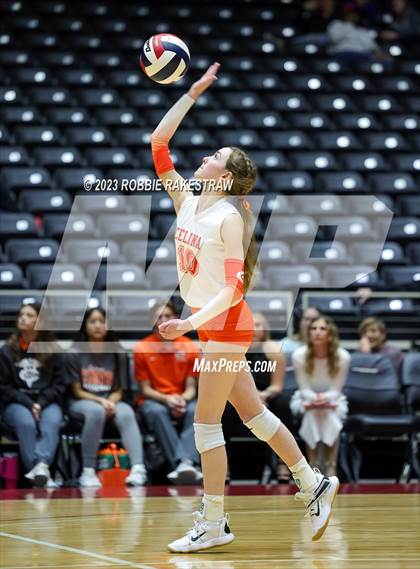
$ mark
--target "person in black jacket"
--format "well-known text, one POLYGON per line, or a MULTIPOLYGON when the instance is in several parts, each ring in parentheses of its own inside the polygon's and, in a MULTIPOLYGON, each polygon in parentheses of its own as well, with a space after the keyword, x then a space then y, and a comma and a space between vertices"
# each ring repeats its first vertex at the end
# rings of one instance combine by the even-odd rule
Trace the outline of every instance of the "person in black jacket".
POLYGON ((83 428, 81 438, 83 469, 79 482, 82 487, 100 487, 101 483, 95 472, 96 458, 106 421, 113 421, 120 433, 123 445, 127 449, 131 464, 131 470, 124 483, 131 486, 140 486, 146 484, 147 478, 143 457, 142 439, 134 411, 130 405, 123 401, 124 387, 127 389, 129 381, 127 354, 120 349, 113 333, 108 330, 105 310, 99 306, 86 312, 77 340, 87 343, 87 348, 73 347, 72 352, 66 355, 66 378, 71 385, 72 397, 69 403, 70 414, 83 417, 83 428))
POLYGON ((3 419, 6 424, 14 428, 19 441, 21 458, 28 471, 25 476, 38 487, 54 486, 48 467, 53 461, 59 441, 59 433, 63 417, 61 408, 66 387, 63 374, 62 360, 52 333, 44 330, 37 331, 35 327, 41 307, 33 302, 22 306, 17 317, 16 332, 0 350, 0 403, 3 419), (35 341, 48 343, 44 353, 28 350, 30 343, 35 341))

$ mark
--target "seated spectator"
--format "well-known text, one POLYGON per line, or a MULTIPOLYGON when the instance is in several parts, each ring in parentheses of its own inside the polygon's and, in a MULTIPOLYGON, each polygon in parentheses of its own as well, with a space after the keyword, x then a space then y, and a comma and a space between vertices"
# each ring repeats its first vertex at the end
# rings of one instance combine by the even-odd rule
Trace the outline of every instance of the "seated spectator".
POLYGON ((413 39, 420 36, 420 13, 419 9, 415 7, 413 3, 408 0, 391 0, 390 4, 393 18, 393 20, 388 29, 384 30, 380 33, 380 39, 387 42, 413 39))
POLYGON ((56 487, 50 475, 49 467, 53 462, 59 441, 59 434, 63 416, 62 409, 63 399, 66 389, 62 360, 52 333, 48 331, 35 329, 41 306, 34 303, 22 305, 17 318, 16 333, 10 337, 0 350, 0 405, 4 422, 14 429, 18 438, 21 458, 27 471, 25 475, 36 487, 56 487), (48 343, 42 353, 28 351, 30 344, 35 341, 48 343))
MULTIPOLYGON (((272 412, 282 419, 280 410, 276 404, 277 397, 282 390, 286 366, 286 359, 283 352, 279 348, 276 342, 272 342, 270 333, 268 321, 262 313, 254 313, 254 336, 253 343, 247 354, 247 360, 251 368, 251 372, 255 381, 261 400, 272 412), (274 363, 274 370, 266 369, 266 362, 274 363)), ((277 471, 277 475, 279 482, 289 482, 291 475, 289 470, 283 462, 279 459, 277 471)))
POLYGON ((78 340, 89 344, 87 351, 75 349, 66 356, 66 377, 72 388, 72 398, 69 403, 69 412, 83 416, 84 421, 81 439, 83 470, 79 480, 81 487, 100 487, 101 483, 95 472, 97 456, 106 421, 112 420, 120 433, 123 445, 130 457, 131 469, 125 480, 126 485, 140 486, 146 483, 147 477, 143 459, 142 439, 134 411, 129 404, 123 401, 123 385, 129 384, 127 355, 119 348, 114 335, 108 331, 104 308, 94 308, 86 311, 78 340), (106 343, 114 343, 111 351, 106 343))
POLYGON ((155 305, 152 310, 153 332, 138 342, 134 348, 135 376, 141 387, 145 400, 140 403, 140 415, 146 426, 156 437, 172 470, 168 475, 168 480, 176 484, 189 484, 201 481, 202 475, 198 467, 200 460, 195 444, 193 426, 197 392, 196 379, 200 373, 194 371, 194 362, 200 358, 200 352, 194 341, 184 336, 171 341, 164 340, 159 333, 158 326, 162 323, 179 316, 177 310, 172 302, 155 305))
POLYGON ((286 354, 291 353, 298 348, 306 344, 308 330, 311 322, 320 315, 320 311, 316 307, 312 306, 309 306, 303 310, 302 315, 299 321, 299 332, 291 337, 286 337, 281 340, 281 351, 286 354))
POLYGON ((262 313, 254 313, 254 338, 250 349, 247 354, 247 361, 251 367, 251 371, 257 387, 262 403, 267 404, 279 393, 281 392, 286 364, 286 360, 284 355, 275 342, 271 340, 268 321, 262 313), (274 371, 267 371, 269 361, 275 363, 274 371))
POLYGON ((342 421, 347 413, 347 401, 341 392, 348 373, 350 358, 350 354, 339 346, 339 341, 337 328, 330 318, 322 315, 311 322, 306 345, 295 350, 292 355, 292 359, 299 389, 292 398, 291 403, 292 412, 297 415, 303 415, 302 422, 299 432, 306 445, 308 460, 312 466, 320 467, 322 449, 325 451, 325 476, 333 476, 336 472, 336 460, 338 448, 338 438, 343 426, 342 421))
POLYGON ((386 343, 386 325, 382 320, 371 317, 363 320, 360 324, 358 330, 360 338, 358 350, 361 352, 368 353, 380 353, 391 360, 397 372, 402 362, 403 355, 400 349, 386 343))

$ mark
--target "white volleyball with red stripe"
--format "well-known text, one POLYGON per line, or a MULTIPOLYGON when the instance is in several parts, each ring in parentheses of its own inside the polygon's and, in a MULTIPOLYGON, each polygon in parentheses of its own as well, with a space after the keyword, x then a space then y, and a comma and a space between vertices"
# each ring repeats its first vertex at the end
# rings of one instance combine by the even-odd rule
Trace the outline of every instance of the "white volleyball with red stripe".
POLYGON ((149 78, 158 83, 165 84, 173 83, 181 79, 188 69, 190 58, 189 50, 186 44, 179 38, 172 34, 161 33, 153 36, 146 41, 143 47, 140 58, 140 65, 142 69, 149 78))

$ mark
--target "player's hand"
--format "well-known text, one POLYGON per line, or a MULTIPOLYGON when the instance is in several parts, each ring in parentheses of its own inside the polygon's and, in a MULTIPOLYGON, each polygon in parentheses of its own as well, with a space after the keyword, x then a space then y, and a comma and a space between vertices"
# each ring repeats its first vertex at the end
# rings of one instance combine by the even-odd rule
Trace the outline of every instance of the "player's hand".
POLYGON ((196 100, 208 89, 217 78, 217 72, 220 66, 221 65, 216 62, 211 65, 199 80, 194 83, 190 88, 188 92, 189 96, 196 100))
POLYGON ((161 336, 166 340, 173 340, 183 335, 187 332, 193 329, 188 319, 184 320, 180 319, 171 319, 159 325, 158 329, 161 336))

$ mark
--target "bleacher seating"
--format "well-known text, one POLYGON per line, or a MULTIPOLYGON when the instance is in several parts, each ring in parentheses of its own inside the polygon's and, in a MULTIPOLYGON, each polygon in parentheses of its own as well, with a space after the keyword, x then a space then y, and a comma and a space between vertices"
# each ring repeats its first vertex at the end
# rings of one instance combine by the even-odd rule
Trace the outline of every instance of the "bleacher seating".
MULTIPOLYGON (((0 13, 7 21, 7 32, 2 36, 0 100, 0 180, 1 190, 0 203, 1 287, 46 286, 46 270, 58 251, 54 245, 49 257, 18 254, 18 240, 39 239, 39 250, 68 232, 61 263, 75 264, 75 283, 85 283, 87 265, 98 260, 92 239, 106 239, 97 246, 111 248, 113 263, 132 265, 133 274, 144 271, 143 248, 128 245, 140 236, 151 241, 146 250, 148 264, 157 250, 157 262, 171 265, 175 251, 158 247, 175 220, 171 202, 163 192, 153 192, 151 211, 146 192, 83 192, 83 180, 155 179, 149 146, 151 133, 165 111, 216 57, 222 64, 218 82, 202 97, 183 122, 172 143, 173 157, 180 172, 190 177, 203 156, 220 146, 237 144, 249 150, 260 170, 255 192, 266 194, 256 233, 260 242, 272 213, 267 238, 261 249, 263 287, 341 288, 357 262, 357 278, 369 269, 368 280, 354 280, 352 288, 362 285, 381 291, 418 290, 420 248, 419 193, 420 188, 419 125, 420 52, 417 45, 400 44, 401 54, 390 63, 368 62, 348 66, 328 55, 323 46, 289 43, 287 34, 300 35, 298 2, 245 3, 232 0, 225 7, 203 3, 198 11, 193 0, 188 0, 180 6, 165 4, 165 20, 155 2, 71 2, 46 1, 35 3, 1 1, 0 13), (138 54, 145 39, 155 31, 175 31, 189 44, 192 55, 190 71, 181 82, 162 87, 148 80, 138 67, 138 54), (355 200, 351 213, 341 202, 346 195, 376 194, 370 210, 355 200), (387 232, 388 221, 380 216, 386 207, 394 213, 380 260, 374 238, 387 232), (285 45, 281 51, 266 34, 284 34, 285 45), (80 194, 84 202, 77 202, 67 227, 67 220, 75 194, 80 194), (334 242, 331 228, 340 219, 340 239, 334 242), (279 191, 282 200, 273 211, 270 205, 279 191), (282 267, 292 262, 288 277, 282 267)), ((173 281, 169 272, 151 280, 160 289, 173 281)), ((419 314, 420 302, 415 299, 409 302, 412 318, 419 314)))

